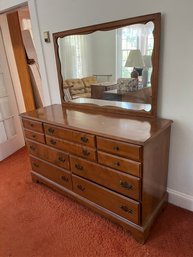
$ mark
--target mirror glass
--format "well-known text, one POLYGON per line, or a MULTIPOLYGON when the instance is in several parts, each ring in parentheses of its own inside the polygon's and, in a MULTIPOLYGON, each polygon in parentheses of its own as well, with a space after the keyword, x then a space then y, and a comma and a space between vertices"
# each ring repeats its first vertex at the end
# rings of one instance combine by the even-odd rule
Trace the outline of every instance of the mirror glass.
POLYGON ((61 78, 62 96, 64 102, 83 104, 94 104, 100 106, 106 106, 119 107, 123 109, 150 112, 152 109, 153 91, 153 84, 158 82, 152 79, 154 69, 157 69, 158 58, 155 61, 155 23, 151 20, 148 21, 135 23, 130 25, 120 26, 110 29, 97 29, 85 31, 79 31, 68 33, 60 33, 55 35, 57 54, 60 70, 59 78, 61 78))

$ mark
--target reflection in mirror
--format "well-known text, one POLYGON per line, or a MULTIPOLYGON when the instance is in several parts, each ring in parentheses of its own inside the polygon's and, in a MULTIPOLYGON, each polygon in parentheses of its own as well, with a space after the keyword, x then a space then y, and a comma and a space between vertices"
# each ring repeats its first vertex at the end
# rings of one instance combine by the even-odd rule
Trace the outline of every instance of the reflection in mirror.
MULTIPOLYGON (((151 59, 154 43, 154 39, 153 35, 154 25, 152 21, 145 24, 136 24, 108 31, 98 31, 84 35, 72 35, 62 38, 58 38, 59 52, 61 66, 61 70, 64 83, 65 93, 65 100, 68 101, 79 98, 88 98, 113 101, 151 104, 151 82, 152 64, 151 59)), ((102 103, 107 104, 104 100, 102 103)), ((110 106, 112 103, 108 103, 110 106)), ((148 105, 148 110, 150 109, 148 105)))
POLYGON ((157 95, 159 56, 159 47, 160 25, 161 13, 157 13, 147 15, 85 27, 54 33, 53 36, 60 89, 61 99, 64 105, 80 108, 93 109, 93 104, 101 111, 105 110, 109 112, 126 113, 133 115, 155 117, 157 108, 157 95))

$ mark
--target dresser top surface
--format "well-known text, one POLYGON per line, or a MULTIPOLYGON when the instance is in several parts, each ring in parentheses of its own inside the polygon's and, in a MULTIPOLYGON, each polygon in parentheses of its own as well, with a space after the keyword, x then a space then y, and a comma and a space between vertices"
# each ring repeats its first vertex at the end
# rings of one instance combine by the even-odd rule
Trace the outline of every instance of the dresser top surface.
POLYGON ((171 125, 172 121, 170 120, 157 118, 155 119, 151 119, 135 117, 130 117, 122 115, 113 115, 97 113, 87 111, 71 109, 66 108, 59 104, 56 104, 42 108, 29 112, 21 114, 21 117, 36 120, 42 121, 46 123, 50 123, 63 127, 81 131, 107 137, 114 139, 121 140, 137 144, 143 145, 152 138, 171 125))

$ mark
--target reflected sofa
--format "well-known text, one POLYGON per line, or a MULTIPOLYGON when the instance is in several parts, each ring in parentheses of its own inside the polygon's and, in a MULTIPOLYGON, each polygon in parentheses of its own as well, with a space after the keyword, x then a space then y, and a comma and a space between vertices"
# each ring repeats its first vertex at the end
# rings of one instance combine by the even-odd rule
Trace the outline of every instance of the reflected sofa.
POLYGON ((90 77, 86 77, 79 79, 67 79, 63 81, 63 88, 65 96, 66 94, 69 96, 67 97, 72 99, 65 99, 65 100, 69 100, 78 98, 82 97, 85 98, 90 98, 91 96, 91 84, 93 84, 97 83, 96 77, 94 76, 88 76, 90 77), (67 94, 67 92, 68 90, 69 94, 67 94))

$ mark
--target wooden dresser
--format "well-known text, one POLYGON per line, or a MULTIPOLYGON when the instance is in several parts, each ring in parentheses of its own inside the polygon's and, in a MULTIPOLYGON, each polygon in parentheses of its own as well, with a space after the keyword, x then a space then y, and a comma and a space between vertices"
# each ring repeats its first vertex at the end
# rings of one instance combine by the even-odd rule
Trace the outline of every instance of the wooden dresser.
POLYGON ((21 115, 26 142, 28 148, 32 169, 31 174, 34 182, 41 182, 62 193, 73 198, 102 215, 123 226, 126 230, 130 231, 136 240, 143 243, 147 237, 154 220, 167 201, 167 197, 166 188, 171 121, 162 119, 134 118, 122 115, 107 115, 98 114, 87 111, 79 111, 62 107, 62 105, 53 105, 48 107, 43 108, 30 112, 21 115))

